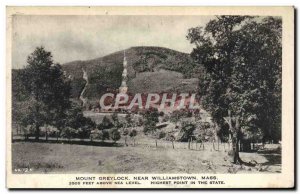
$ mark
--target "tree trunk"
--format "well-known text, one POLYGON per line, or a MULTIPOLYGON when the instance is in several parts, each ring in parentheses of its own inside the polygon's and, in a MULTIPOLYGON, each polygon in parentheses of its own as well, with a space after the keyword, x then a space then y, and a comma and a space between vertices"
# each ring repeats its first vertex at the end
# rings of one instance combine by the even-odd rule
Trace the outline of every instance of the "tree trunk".
POLYGON ((24 134, 25 141, 27 141, 29 138, 27 133, 24 134))
POLYGON ((16 130, 17 128, 16 133, 18 136, 19 134, 19 124, 17 122, 16 128, 17 126, 16 130))
POLYGON ((174 141, 172 141, 172 146, 174 150, 174 141))
POLYGON ((40 130, 40 129, 39 125, 36 125, 35 136, 35 140, 39 140, 40 130))
POLYGON ((47 142, 48 140, 48 132, 46 130, 45 134, 45 138, 47 142))
POLYGON ((157 149, 157 140, 155 140, 156 147, 157 149))
POLYGON ((233 135, 229 134, 228 140, 227 144, 228 142, 228 150, 232 149, 231 148, 230 143, 232 143, 232 136, 233 135))
POLYGON ((232 118, 230 110, 229 112, 228 110, 228 117, 223 119, 228 123, 230 132, 231 132, 232 150, 228 153, 232 158, 232 162, 235 164, 243 163, 239 156, 239 144, 240 130, 239 117, 232 118), (233 120, 235 120, 235 126, 233 126, 233 120))
POLYGON ((233 162, 234 164, 238 164, 241 163, 241 160, 239 156, 239 136, 237 131, 235 135, 234 133, 234 137, 232 139, 232 150, 233 162))

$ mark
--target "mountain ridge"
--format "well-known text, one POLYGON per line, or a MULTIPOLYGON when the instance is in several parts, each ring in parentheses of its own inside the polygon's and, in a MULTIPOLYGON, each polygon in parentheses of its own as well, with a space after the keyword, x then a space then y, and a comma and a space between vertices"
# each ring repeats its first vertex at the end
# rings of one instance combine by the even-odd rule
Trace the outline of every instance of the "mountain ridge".
POLYGON ((198 84, 199 70, 202 68, 193 61, 189 54, 177 51, 169 48, 148 46, 135 46, 127 49, 118 51, 98 58, 87 60, 78 60, 69 62, 61 65, 64 71, 73 78, 72 85, 72 97, 77 99, 85 84, 85 82, 82 77, 83 75, 82 68, 86 71, 89 76, 89 84, 86 89, 85 95, 90 99, 97 99, 108 91, 117 91, 121 83, 122 78, 124 51, 128 62, 127 70, 128 72, 128 80, 129 92, 133 93, 142 92, 191 92, 196 90, 198 84))

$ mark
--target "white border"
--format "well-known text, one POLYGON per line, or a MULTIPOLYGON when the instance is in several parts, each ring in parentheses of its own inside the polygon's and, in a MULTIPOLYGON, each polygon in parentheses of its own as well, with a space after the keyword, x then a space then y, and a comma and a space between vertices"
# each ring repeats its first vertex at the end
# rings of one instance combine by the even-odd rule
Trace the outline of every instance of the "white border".
MULTIPOLYGON (((136 0, 128 0, 124 1, 120 0, 95 1, 75 0, 70 1, 66 0, 53 0, 49 1, 31 0, 24 1, 10 0, 2 0, 0 3, 0 16, 1 14, 0 25, 1 30, 0 37, 0 41, 2 44, 0 47, 0 59, 1 63, 0 88, 3 94, 4 95, 0 95, 0 102, 3 107, 0 112, 0 125, 2 130, 1 133, 2 133, 0 137, 3 143, 0 147, 2 155, 1 166, 0 170, 1 174, 1 193, 8 193, 8 191, 5 187, 5 157, 6 137, 5 133, 6 125, 5 107, 6 87, 5 76, 6 78, 5 67, 5 50, 6 46, 5 41, 6 24, 5 5, 16 5, 20 6, 31 5, 85 5, 146 5, 199 5, 203 6, 208 5, 240 5, 244 6, 249 5, 294 5, 299 8, 300 1, 296 0, 277 0, 279 1, 269 0, 265 1, 259 0, 246 0, 242 1, 234 0, 221 1, 223 0, 205 1, 189 0, 174 2, 174 0, 167 0, 163 1, 159 0, 146 0, 142 1, 136 0)), ((300 54, 299 48, 296 56, 300 54)), ((297 20, 297 26, 299 26, 299 20, 297 20)), ((298 82, 298 84, 297 91, 300 87, 298 82)), ((299 114, 296 120, 300 119, 299 114)), ((252 190, 248 193, 254 193, 252 190)), ((299 67, 297 73, 300 72, 299 67)), ((217 191, 212 191, 213 194, 217 191)), ((298 133, 298 139, 299 137, 299 131, 298 133)), ((40 193, 40 191, 34 193, 40 193)), ((121 191, 116 192, 120 193, 121 191)))

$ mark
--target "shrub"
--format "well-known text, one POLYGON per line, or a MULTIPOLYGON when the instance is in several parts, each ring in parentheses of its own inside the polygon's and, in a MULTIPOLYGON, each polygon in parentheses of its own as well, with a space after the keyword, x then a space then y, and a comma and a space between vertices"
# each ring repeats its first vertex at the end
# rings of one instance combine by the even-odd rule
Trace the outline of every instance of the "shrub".
POLYGON ((130 132, 129 136, 131 137, 135 137, 137 135, 137 131, 134 129, 130 132))
POLYGON ((189 124, 191 123, 187 124, 183 125, 183 126, 180 132, 180 136, 179 141, 186 142, 191 138, 195 129, 195 125, 193 124, 189 124))
POLYGON ((96 129, 92 131, 91 130, 90 138, 91 140, 96 139, 98 139, 102 141, 107 140, 108 140, 110 136, 108 131, 106 130, 100 130, 96 129))
POLYGON ((99 130, 108 129, 112 128, 114 126, 112 122, 105 116, 104 117, 102 121, 97 127, 99 130))
POLYGON ((110 137, 111 137, 111 138, 114 142, 118 141, 121 137, 121 135, 119 131, 117 131, 119 130, 115 128, 113 129, 112 129, 110 137))
POLYGON ((76 135, 76 129, 70 127, 67 127, 63 128, 63 129, 61 133, 61 136, 68 139, 69 141, 72 137, 73 139, 76 135))
POLYGON ((160 132, 159 133, 158 138, 161 139, 165 137, 166 137, 166 133, 162 131, 160 132))
POLYGON ((132 139, 133 137, 133 146, 135 146, 135 138, 134 138, 137 134, 137 132, 134 128, 130 133, 129 135, 132 139))
POLYGON ((153 110, 148 110, 145 115, 144 130, 145 133, 151 132, 153 133, 156 129, 156 123, 160 122, 159 121, 158 118, 159 114, 157 109, 151 109, 153 110))

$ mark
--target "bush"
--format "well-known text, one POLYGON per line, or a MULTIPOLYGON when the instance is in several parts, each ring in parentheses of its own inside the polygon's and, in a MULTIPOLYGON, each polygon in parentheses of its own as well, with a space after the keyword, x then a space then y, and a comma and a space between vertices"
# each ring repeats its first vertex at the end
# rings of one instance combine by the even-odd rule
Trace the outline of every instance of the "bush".
POLYGON ((97 127, 99 130, 108 129, 112 128, 114 126, 112 122, 105 116, 104 117, 102 121, 97 127))
POLYGON ((193 124, 189 124, 191 123, 183 125, 182 130, 181 128, 180 134, 179 141, 183 142, 187 142, 192 136, 195 129, 195 125, 193 124))
POLYGON ((127 136, 129 133, 128 129, 124 129, 122 134, 123 136, 127 136))
POLYGON ((119 129, 114 128, 111 132, 111 136, 110 134, 111 139, 115 142, 119 140, 121 137, 121 135, 119 131, 117 130, 119 129))
POLYGON ((98 139, 102 141, 107 140, 108 140, 110 136, 108 131, 106 130, 100 130, 96 129, 92 131, 91 132, 90 136, 91 140, 96 139, 98 139))
POLYGON ((102 135, 100 136, 102 141, 107 140, 110 138, 109 132, 106 130, 102 130, 100 134, 102 135))
POLYGON ((162 122, 166 122, 170 120, 170 116, 166 114, 163 116, 162 122))
POLYGON ((70 140, 70 139, 75 137, 76 135, 76 129, 70 127, 67 127, 63 128, 63 129, 61 133, 61 136, 64 138, 66 138, 70 140))
POLYGON ((166 137, 166 133, 162 131, 160 132, 159 133, 158 138, 161 139, 165 137, 166 137))
POLYGON ((178 122, 181 118, 185 118, 189 116, 187 112, 184 110, 177 110, 173 112, 172 113, 170 116, 170 121, 174 123, 178 122))
POLYGON ((153 110, 148 110, 145 115, 144 130, 145 133, 151 132, 153 133, 156 129, 156 123, 160 122, 159 121, 158 118, 159 114, 157 109, 151 109, 153 110))
POLYGON ((137 132, 134 128, 130 133, 129 135, 132 139, 133 137, 133 146, 135 146, 135 138, 134 138, 137 134, 137 132))
POLYGON ((134 129, 130 132, 129 136, 131 137, 135 137, 137 135, 137 131, 134 129))
POLYGON ((49 125, 45 125, 41 127, 40 128, 41 135, 45 135, 49 137, 56 137, 57 135, 58 129, 56 127, 49 125))
POLYGON ((139 117, 138 119, 137 126, 143 126, 144 125, 144 121, 142 117, 139 117))

